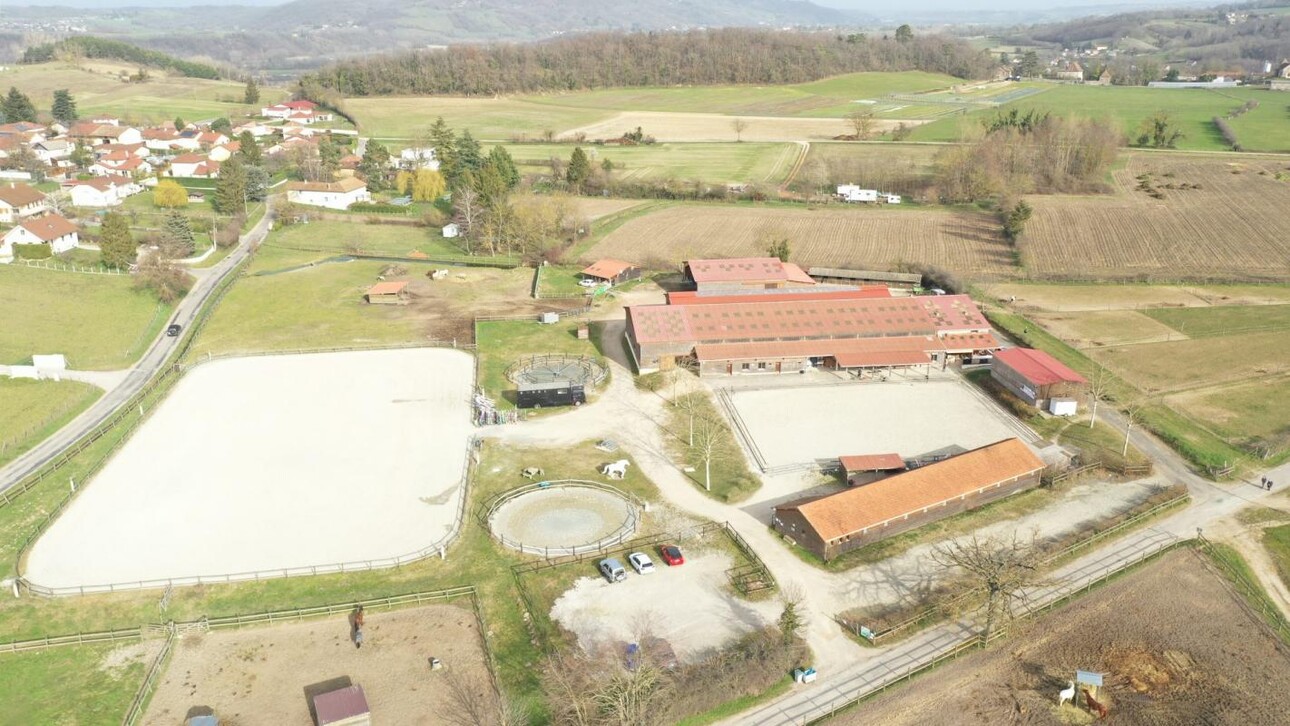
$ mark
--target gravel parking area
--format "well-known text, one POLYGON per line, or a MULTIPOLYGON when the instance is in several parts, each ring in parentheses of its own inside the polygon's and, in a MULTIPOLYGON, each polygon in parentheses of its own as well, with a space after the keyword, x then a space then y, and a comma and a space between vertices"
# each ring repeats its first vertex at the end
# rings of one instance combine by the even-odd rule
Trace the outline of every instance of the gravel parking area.
POLYGON ((242 573, 367 561, 413 553, 444 537, 454 521, 471 427, 468 408, 474 360, 467 353, 446 349, 411 349, 306 355, 272 356, 215 361, 192 370, 31 550, 24 576, 45 587, 72 587, 242 573))
POLYGON ((955 445, 968 450, 1010 437, 1035 438, 1026 428, 966 384, 956 380, 909 383, 892 382, 737 390, 731 393, 731 400, 752 444, 766 468, 805 463, 847 455, 896 452, 907 459, 955 445))
MULTIPOLYGON (((678 567, 668 567, 651 551, 657 570, 652 574, 641 576, 630 570, 625 582, 611 584, 602 577, 589 576, 580 579, 554 602, 550 616, 565 629, 575 634, 581 647, 590 650, 615 642, 633 642, 648 634, 668 641, 681 661, 694 660, 708 650, 719 647, 741 634, 775 621, 783 607, 775 600, 752 602, 736 596, 724 573, 732 564, 726 554, 707 553, 694 556, 678 567)), ((587 561, 587 570, 595 567, 595 561, 587 561)))

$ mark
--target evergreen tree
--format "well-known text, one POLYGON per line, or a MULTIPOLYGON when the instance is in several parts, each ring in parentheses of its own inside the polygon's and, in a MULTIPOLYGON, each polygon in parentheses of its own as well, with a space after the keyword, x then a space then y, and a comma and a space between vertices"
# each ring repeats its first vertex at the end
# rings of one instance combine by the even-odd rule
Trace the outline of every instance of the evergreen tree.
POLYGON ((254 78, 248 78, 244 93, 244 103, 248 105, 258 104, 260 97, 259 87, 254 78))
POLYGON ((69 126, 78 119, 78 114, 75 102, 68 90, 64 89, 62 90, 55 90, 51 113, 55 120, 59 123, 65 126, 69 126))
POLYGON ((239 148, 239 154, 241 154, 248 165, 259 165, 262 161, 262 153, 260 148, 251 131, 244 131, 238 136, 239 148))
POLYGON ((513 190, 521 180, 521 176, 513 159, 509 153, 504 147, 498 145, 493 147, 487 160, 494 165, 506 183, 508 189, 513 190))
POLYGON ((237 214, 245 211, 247 192, 247 176, 246 169, 239 155, 234 155, 221 166, 212 203, 216 211, 222 214, 237 214))
POLYGON ((574 147, 566 172, 566 182, 576 190, 580 190, 583 184, 591 177, 592 167, 589 159, 581 147, 574 147))
POLYGON ((177 116, 173 121, 173 125, 176 131, 181 131, 186 128, 187 124, 182 118, 177 116))
POLYGON ((79 141, 69 156, 69 160, 80 169, 86 169, 95 162, 95 156, 91 149, 79 141))
POLYGON ((458 138, 456 145, 458 169, 463 173, 468 172, 477 173, 483 164, 483 158, 481 146, 473 137, 469 130, 464 130, 458 138))
POLYGON ((902 24, 895 30, 895 40, 904 43, 911 41, 914 37, 912 29, 908 24, 902 24))
POLYGON ((188 216, 176 210, 167 213, 161 234, 162 238, 162 248, 169 259, 180 259, 191 256, 195 250, 195 238, 188 216))
POLYGON ((1018 74, 1022 77, 1034 77, 1039 75, 1041 68, 1039 59, 1037 53, 1033 50, 1025 52, 1018 67, 1018 74))
POLYGON ((252 165, 248 162, 245 166, 246 178, 246 198, 251 201, 262 201, 267 198, 270 182, 270 175, 262 166, 252 165))
POLYGON ((7 95, 0 104, 6 123, 33 122, 37 121, 37 112, 29 97, 12 86, 7 95))
POLYGON ((498 164, 496 164, 491 157, 485 163, 473 180, 472 187, 479 197, 481 203, 492 210, 504 206, 511 188, 498 164))
POLYGON ((329 180, 339 168, 342 153, 340 148, 331 140, 330 135, 322 137, 318 145, 319 161, 322 168, 329 180))
POLYGON ((436 152, 437 159, 440 163, 439 171, 445 178, 451 187, 455 187, 460 175, 458 164, 456 148, 456 136, 452 129, 448 127, 443 118, 439 117, 429 131, 429 140, 436 152))
POLYGON ((386 147, 374 141, 369 141, 366 147, 361 161, 358 167, 358 171, 366 181, 370 191, 382 191, 389 188, 389 166, 390 154, 386 147))
POLYGON ((106 266, 118 269, 123 269, 129 266, 135 260, 137 248, 132 236, 127 218, 120 213, 110 212, 103 219, 100 243, 100 254, 101 262, 106 266))
POLYGON ((231 122, 227 117, 220 117, 211 122, 210 127, 210 131, 221 133, 227 136, 231 131, 232 127, 231 122))

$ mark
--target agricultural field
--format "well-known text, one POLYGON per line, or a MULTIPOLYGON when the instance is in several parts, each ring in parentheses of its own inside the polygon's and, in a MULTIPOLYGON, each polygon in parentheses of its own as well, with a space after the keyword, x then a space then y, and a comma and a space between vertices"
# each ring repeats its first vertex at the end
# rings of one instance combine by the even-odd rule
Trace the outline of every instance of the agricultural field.
MULTIPOLYGON (((979 126, 980 121, 1002 110, 1018 109, 1023 112, 1032 110, 1060 115, 1103 115, 1117 122, 1128 136, 1134 135, 1143 120, 1160 110, 1167 110, 1184 134, 1177 146, 1181 150, 1224 151, 1229 147, 1211 120, 1240 107, 1247 100, 1269 101, 1269 94, 1254 89, 1157 89, 1134 87, 1047 84, 1047 91, 1022 97, 999 107, 972 111, 964 116, 944 118, 915 129, 909 139, 916 141, 954 141, 961 137, 964 127, 979 126)), ((1283 124, 1268 123, 1266 111, 1245 126, 1249 132, 1241 137, 1243 145, 1251 149, 1275 148, 1284 145, 1290 133, 1283 124)))
POLYGON ((1003 240, 992 216, 981 213, 943 209, 924 210, 893 207, 808 209, 687 204, 671 206, 628 220, 584 254, 583 258, 612 257, 640 262, 652 268, 671 268, 680 260, 691 258, 757 256, 766 254, 758 244, 758 234, 779 229, 791 240, 792 260, 802 265, 875 269, 891 269, 908 262, 938 265, 969 277, 995 277, 1013 275, 1011 251, 1003 240))
POLYGON ((1254 100, 1258 100, 1260 105, 1256 108, 1228 122, 1235 131, 1238 139, 1246 151, 1290 153, 1290 123, 1286 123, 1290 116, 1290 99, 1285 98, 1285 94, 1271 92, 1254 96, 1254 100))
MULTIPOLYGON (((685 181, 700 180, 715 184, 734 183, 760 183, 777 184, 785 180, 801 153, 799 145, 786 143, 696 143, 678 144, 660 143, 638 146, 582 145, 594 165, 599 165, 609 160, 613 165, 613 178, 627 181, 673 179, 685 181)), ((519 144, 506 147, 524 174, 550 174, 550 159, 555 158, 567 162, 574 148, 573 144, 519 144)))
MULTIPOLYGON (((253 109, 241 103, 244 85, 235 81, 218 81, 166 75, 164 71, 150 70, 150 81, 141 84, 121 82, 117 74, 123 70, 132 74, 138 67, 96 61, 91 66, 59 62, 30 65, 11 65, 0 71, 0 85, 16 87, 31 97, 38 110, 47 111, 51 103, 54 89, 70 89, 81 115, 109 114, 140 123, 172 121, 177 115, 190 121, 245 115, 253 109)), ((283 89, 261 88, 261 104, 268 105, 287 95, 283 89)))
POLYGON ((1097 698, 1108 707, 1110 722, 1161 725, 1275 723, 1290 706, 1290 696, 1282 689, 1268 689, 1268 684, 1290 678, 1290 666, 1277 639, 1200 559, 1201 555, 1185 549, 1171 553, 1027 625, 1000 646, 969 654, 869 701, 829 722, 838 726, 880 723, 895 726, 949 726, 1019 722, 1042 726, 1091 722, 1089 715, 1071 706, 1057 706, 1057 695, 1073 677, 1076 668, 1105 673, 1106 683, 1097 698))
POLYGON ((413 140, 427 132, 437 117, 443 117, 448 125, 459 130, 469 130, 477 139, 491 141, 509 141, 527 139, 541 139, 547 131, 559 135, 574 127, 583 126, 607 118, 613 114, 604 111, 537 104, 520 98, 474 98, 427 96, 417 97, 353 98, 345 100, 346 110, 355 117, 362 133, 381 139, 413 140))
MULTIPOLYGON (((807 141, 830 140, 840 135, 855 133, 853 128, 844 118, 819 118, 756 116, 739 117, 746 126, 740 134, 735 131, 732 116, 707 113, 675 113, 651 111, 627 111, 599 121, 568 130, 566 136, 582 134, 591 139, 616 138, 627 132, 639 127, 647 134, 662 142, 735 142, 740 139, 749 142, 807 141)), ((873 122, 874 133, 886 132, 896 127, 899 121, 891 119, 878 119, 873 122)), ((921 122, 908 119, 905 125, 914 125, 921 122)))
POLYGON ((170 314, 170 307, 159 303, 150 293, 134 290, 129 276, 81 274, 32 268, 16 265, 0 266, 0 309, 5 310, 10 324, 0 326, 0 364, 27 364, 32 354, 65 354, 70 368, 81 370, 114 370, 130 366, 160 331, 170 314))
POLYGON ((1028 282, 1008 282, 982 286, 981 291, 988 296, 1003 301, 1015 296, 1014 307, 1023 310, 1051 312, 1114 311, 1184 307, 1205 307, 1227 305, 1262 305, 1290 303, 1290 285, 1199 285, 1091 284, 1047 284, 1028 282))
POLYGON ((1028 272, 1038 279, 1145 280, 1164 282, 1178 280, 1216 280, 1283 281, 1290 278, 1290 236, 1284 233, 1286 208, 1290 208, 1290 181, 1283 180, 1290 163, 1268 157, 1201 158, 1133 152, 1123 167, 1113 173, 1116 193, 1109 196, 1031 196, 1034 214, 1026 226, 1022 257, 1028 272))
POLYGON ((921 196, 932 183, 934 157, 941 149, 930 145, 883 143, 818 142, 810 144, 806 160, 793 180, 793 187, 806 192, 833 192, 838 184, 861 183, 867 187, 912 198, 921 196))
MULTIPOLYGON (((194 346, 194 354, 244 352, 456 340, 465 343, 473 341, 473 318, 478 315, 511 315, 539 309, 531 296, 532 269, 454 268, 447 278, 432 282, 425 274, 437 267, 428 263, 393 263, 365 260, 324 262, 329 253, 295 251, 274 247, 276 232, 268 244, 258 252, 248 274, 237 282, 222 302, 194 346), (367 305, 362 294, 383 275, 388 279, 409 281, 409 305, 367 305)), ((390 227, 350 225, 356 230, 382 230, 390 227)), ((400 230, 425 233, 418 228, 396 227, 400 230)))
POLYGON ((160 649, 161 640, 124 644, 75 645, 20 653, 5 653, 0 659, 0 724, 107 724, 119 722, 143 680, 148 665, 160 649))
POLYGON ((89 384, 73 381, 65 381, 12 379, 0 377, 0 410, 5 413, 0 419, 0 467, 16 458, 73 419, 92 404, 102 394, 102 390, 89 384))

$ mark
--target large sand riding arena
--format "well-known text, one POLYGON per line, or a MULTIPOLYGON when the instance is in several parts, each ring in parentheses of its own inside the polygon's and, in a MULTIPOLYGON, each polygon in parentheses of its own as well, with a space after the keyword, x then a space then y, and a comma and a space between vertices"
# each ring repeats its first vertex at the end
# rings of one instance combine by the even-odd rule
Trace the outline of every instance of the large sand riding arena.
POLYGON ((452 709, 448 678, 458 674, 482 693, 491 688, 475 616, 465 603, 366 613, 363 648, 354 648, 348 617, 341 615, 324 619, 187 636, 178 643, 143 720, 149 726, 180 724, 193 705, 212 708, 222 724, 237 725, 313 726, 305 688, 342 677, 363 688, 375 724, 445 724, 445 713, 452 709), (431 657, 439 658, 444 668, 432 672, 428 664, 431 657))
POLYGON ((894 382, 771 388, 731 391, 730 398, 748 447, 754 450, 766 469, 795 464, 809 464, 842 456, 894 452, 908 459, 955 446, 970 449, 1011 437, 1034 438, 1034 434, 962 381, 935 381, 906 383, 894 382))
MULTIPOLYGON (((617 138, 625 132, 638 127, 661 142, 755 142, 831 140, 838 136, 856 133, 853 125, 844 118, 806 118, 759 116, 739 116, 745 127, 737 134, 733 124, 736 118, 725 114, 636 111, 618 113, 611 118, 567 131, 564 136, 584 134, 589 138, 617 138)), ((927 120, 908 120, 874 119, 873 134, 889 131, 902 122, 907 126, 918 126, 927 120)))
POLYGON ((410 554, 438 541, 450 532, 458 510, 464 464, 471 430, 468 404, 473 382, 473 357, 448 348, 395 350, 257 357, 217 361, 193 368, 34 546, 23 575, 37 586, 64 588, 262 572, 370 561, 410 554))
POLYGON ((1290 652, 1191 550, 1179 550, 1044 617, 985 651, 964 656, 873 699, 828 723, 838 726, 994 726, 998 724, 1060 725, 1098 723, 1088 714, 1067 706, 1057 708, 1058 693, 1074 678, 1075 669, 1104 673, 1106 686, 1097 698, 1109 708, 1106 724, 1144 724, 1163 726, 1283 724, 1290 709, 1290 652))

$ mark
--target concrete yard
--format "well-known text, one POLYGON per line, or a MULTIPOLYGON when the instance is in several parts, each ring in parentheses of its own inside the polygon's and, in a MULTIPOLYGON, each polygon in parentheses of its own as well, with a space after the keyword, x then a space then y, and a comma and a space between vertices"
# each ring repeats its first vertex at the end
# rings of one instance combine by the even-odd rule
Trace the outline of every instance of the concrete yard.
POLYGON ((960 381, 863 383, 735 390, 730 394, 733 405, 763 466, 768 469, 795 464, 808 464, 840 456, 892 452, 911 458, 953 446, 971 449, 1011 437, 1033 440, 1033 434, 974 389, 960 381))
POLYGON ((23 576, 36 585, 59 588, 167 580, 363 562, 413 553, 439 540, 450 530, 457 511, 464 462, 471 433, 469 402, 473 381, 473 358, 464 352, 446 349, 393 350, 228 359, 202 365, 189 372, 143 425, 78 496, 31 550, 23 576))

